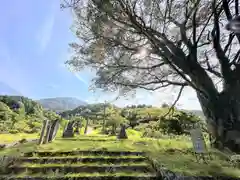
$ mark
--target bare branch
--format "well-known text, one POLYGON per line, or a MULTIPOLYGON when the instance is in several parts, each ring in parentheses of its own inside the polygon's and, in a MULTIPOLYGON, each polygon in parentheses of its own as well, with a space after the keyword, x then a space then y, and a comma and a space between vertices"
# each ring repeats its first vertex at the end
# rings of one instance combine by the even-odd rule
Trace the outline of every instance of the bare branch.
POLYGON ((183 91, 185 86, 183 86, 181 87, 176 99, 169 109, 169 111, 163 116, 164 118, 170 114, 170 113, 173 114, 174 112, 174 108, 175 106, 179 100, 183 91))

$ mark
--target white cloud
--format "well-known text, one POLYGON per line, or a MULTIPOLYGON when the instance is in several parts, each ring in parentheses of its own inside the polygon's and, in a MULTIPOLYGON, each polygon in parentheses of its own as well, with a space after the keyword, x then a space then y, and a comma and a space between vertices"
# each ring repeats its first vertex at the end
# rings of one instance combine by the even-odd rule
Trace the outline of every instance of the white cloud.
POLYGON ((55 20, 55 6, 52 7, 50 12, 46 17, 44 21, 41 26, 40 30, 37 33, 36 38, 40 46, 42 52, 43 51, 44 51, 49 43, 51 39, 53 29, 55 20))
POLYGON ((78 74, 77 73, 73 73, 77 79, 84 83, 85 85, 89 85, 89 83, 82 77, 78 74))

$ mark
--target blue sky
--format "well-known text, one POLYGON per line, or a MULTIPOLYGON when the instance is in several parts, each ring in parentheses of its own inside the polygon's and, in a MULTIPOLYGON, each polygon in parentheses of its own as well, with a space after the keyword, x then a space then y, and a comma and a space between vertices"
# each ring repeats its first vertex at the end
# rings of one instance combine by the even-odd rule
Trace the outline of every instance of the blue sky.
MULTIPOLYGON (((86 70, 75 75, 67 70, 62 64, 66 61, 69 55, 69 50, 68 43, 76 39, 70 29, 72 21, 71 15, 69 11, 60 9, 59 0, 43 0, 39 1, 31 0, 13 0, 2 2, 0 14, 0 81, 10 86, 25 96, 36 99, 51 97, 75 97, 88 102, 100 102, 106 100, 111 101, 115 99, 116 94, 102 93, 98 91, 94 94, 88 91, 88 86, 93 75, 90 71, 86 70)), ((113 102, 120 105, 144 103, 148 104, 159 105, 165 102, 172 102, 176 94, 171 88, 163 92, 158 92, 150 93, 142 90, 138 90, 135 98, 121 99, 113 102)), ((200 109, 194 92, 188 89, 184 92, 184 96, 179 102, 182 108, 191 109, 200 109)))

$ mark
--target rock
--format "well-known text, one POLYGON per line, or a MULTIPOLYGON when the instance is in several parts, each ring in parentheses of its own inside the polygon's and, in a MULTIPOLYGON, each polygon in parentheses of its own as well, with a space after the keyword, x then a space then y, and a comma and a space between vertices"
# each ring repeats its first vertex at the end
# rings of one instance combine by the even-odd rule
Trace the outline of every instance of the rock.
POLYGON ((28 141, 25 139, 26 138, 22 139, 18 142, 20 143, 23 144, 21 143, 26 143, 28 141))
POLYGON ((6 147, 6 144, 0 144, 0 149, 2 149, 6 147))

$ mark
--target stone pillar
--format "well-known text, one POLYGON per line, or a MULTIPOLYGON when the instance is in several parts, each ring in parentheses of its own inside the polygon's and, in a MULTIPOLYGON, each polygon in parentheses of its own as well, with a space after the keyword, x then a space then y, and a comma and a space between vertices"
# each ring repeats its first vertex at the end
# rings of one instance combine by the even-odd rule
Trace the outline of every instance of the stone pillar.
POLYGON ((121 125, 121 129, 119 135, 118 134, 118 139, 128 139, 128 137, 126 131, 126 126, 125 125, 121 125))
POLYGON ((53 123, 49 122, 47 127, 46 134, 44 138, 43 144, 47 144, 49 139, 50 132, 52 124, 53 123))
POLYGON ((43 143, 44 137, 48 124, 48 120, 44 120, 43 123, 43 124, 40 136, 38 144, 41 145, 43 143))

